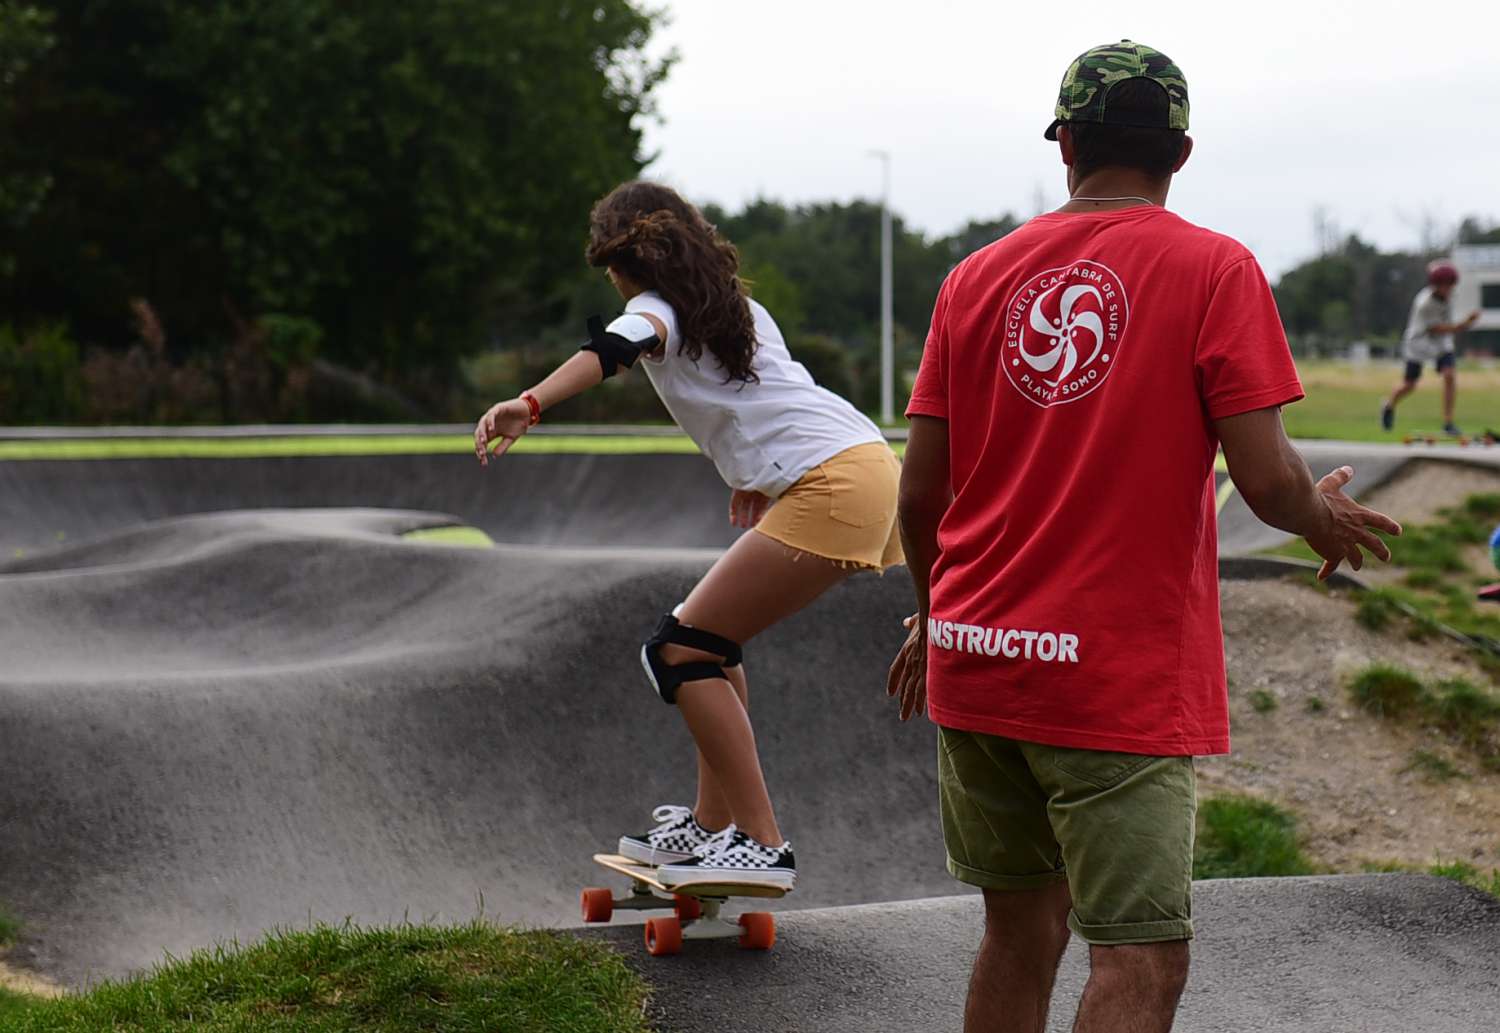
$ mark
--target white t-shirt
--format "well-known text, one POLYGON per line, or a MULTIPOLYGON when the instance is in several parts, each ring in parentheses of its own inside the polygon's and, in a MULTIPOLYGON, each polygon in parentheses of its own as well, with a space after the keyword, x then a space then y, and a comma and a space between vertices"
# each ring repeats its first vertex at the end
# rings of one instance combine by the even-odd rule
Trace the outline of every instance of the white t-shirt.
POLYGON ((1455 350, 1453 334, 1436 334, 1429 331, 1430 327, 1441 324, 1451 324, 1451 306, 1448 300, 1438 297, 1433 291, 1432 286, 1428 286, 1419 291, 1413 302, 1403 340, 1403 357, 1409 361, 1428 361, 1455 350))
POLYGON ((777 497, 814 467, 852 446, 884 440, 879 428, 846 400, 816 384, 805 368, 791 357, 781 332, 767 310, 753 299, 749 301, 758 345, 752 365, 759 382, 727 381, 723 367, 706 347, 697 363, 679 352, 680 338, 677 318, 671 305, 655 291, 646 291, 628 300, 624 311, 656 316, 667 329, 667 341, 658 357, 643 356, 641 361, 652 384, 673 418, 713 462, 729 487, 777 497))

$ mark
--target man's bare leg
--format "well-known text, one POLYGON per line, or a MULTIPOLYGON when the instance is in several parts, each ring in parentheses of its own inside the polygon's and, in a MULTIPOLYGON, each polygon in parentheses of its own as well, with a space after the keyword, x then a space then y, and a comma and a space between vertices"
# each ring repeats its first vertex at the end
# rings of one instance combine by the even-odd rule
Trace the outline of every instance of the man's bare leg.
POLYGON ((1187 977, 1189 965, 1188 940, 1158 943, 1091 947, 1091 974, 1085 987, 1073 1033, 1169 1033, 1187 977))
POLYGON ((1410 395, 1415 390, 1417 381, 1404 381, 1391 393, 1384 407, 1393 409, 1399 401, 1410 395))
POLYGON ((1445 429, 1454 423, 1454 418, 1456 395, 1456 370, 1451 366, 1443 370, 1443 419, 1445 429))
POLYGON ((973 969, 965 1014, 964 1033, 1044 1033, 1056 973, 1070 936, 1065 920, 1071 903, 1066 882, 1040 889, 1013 891, 985 890, 985 931, 973 969))

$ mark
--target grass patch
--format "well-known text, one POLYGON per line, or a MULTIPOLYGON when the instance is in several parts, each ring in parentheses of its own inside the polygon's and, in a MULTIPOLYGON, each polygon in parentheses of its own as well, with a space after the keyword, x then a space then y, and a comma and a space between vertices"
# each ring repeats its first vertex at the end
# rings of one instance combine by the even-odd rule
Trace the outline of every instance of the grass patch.
POLYGON ((403 540, 420 543, 442 545, 455 547, 487 549, 493 547, 495 543, 485 532, 476 528, 464 526, 452 526, 417 530, 405 533, 401 536, 403 540))
POLYGON ((1279 704, 1274 694, 1264 689, 1257 689, 1248 694, 1248 699, 1253 709, 1258 713, 1265 714, 1277 709, 1279 704))
POLYGON ((1311 714, 1321 714, 1325 712, 1327 708, 1325 701, 1321 697, 1315 696, 1309 696, 1304 703, 1304 709, 1311 714))
MULTIPOLYGON (((1361 441, 1400 442, 1403 433, 1418 430, 1437 431, 1441 426, 1441 380, 1428 371, 1414 394, 1403 400, 1397 411, 1394 431, 1383 431, 1378 417, 1384 400, 1401 379, 1401 364, 1394 359, 1355 365, 1349 362, 1299 359, 1297 368, 1308 397, 1282 411, 1289 435, 1302 438, 1329 438, 1361 441)), ((1500 366, 1466 359, 1460 361, 1457 422, 1473 435, 1485 430, 1485 414, 1500 411, 1500 366)), ((1414 456, 1429 446, 1412 447, 1414 456)))
POLYGON ((551 932, 516 932, 474 923, 453 929, 418 926, 378 929, 316 927, 307 931, 276 933, 252 947, 203 951, 126 982, 104 984, 85 994, 52 1001, 27 1002, 7 1033, 78 1033, 101 1030, 135 1033, 291 1033, 390 1033, 499 1030, 519 1033, 646 1033, 644 984, 607 945, 551 932))
POLYGON ((20 922, 2 906, 0 906, 0 948, 7 946, 15 941, 19 936, 21 929, 20 922))
POLYGON ((1204 801, 1199 808, 1197 835, 1194 851, 1193 876, 1197 879, 1307 875, 1315 870, 1302 852, 1294 815, 1269 802, 1241 796, 1223 796, 1204 801))
POLYGON ((1427 780, 1440 782, 1466 777, 1461 770, 1441 755, 1425 749, 1417 749, 1410 755, 1407 765, 1401 769, 1401 773, 1414 771, 1419 773, 1427 780))
POLYGON ((1356 673, 1350 681, 1350 694, 1360 707, 1380 717, 1393 718, 1413 718, 1444 733, 1476 754, 1487 769, 1500 771, 1500 700, 1492 692, 1462 679, 1449 679, 1429 688, 1412 672, 1388 664, 1373 664, 1356 673))
POLYGON ((1460 861, 1445 862, 1439 861, 1425 867, 1390 861, 1365 863, 1361 870, 1367 873, 1423 873, 1453 880, 1500 898, 1500 869, 1485 873, 1468 862, 1460 861))
POLYGON ((17 1024, 22 1016, 31 1009, 36 999, 0 987, 0 1028, 9 1031, 18 1028, 17 1024))
POLYGON ((1419 706, 1427 693, 1420 679, 1407 670, 1389 664, 1373 664, 1356 673, 1350 683, 1351 695, 1360 707, 1378 716, 1391 717, 1407 714, 1419 706))

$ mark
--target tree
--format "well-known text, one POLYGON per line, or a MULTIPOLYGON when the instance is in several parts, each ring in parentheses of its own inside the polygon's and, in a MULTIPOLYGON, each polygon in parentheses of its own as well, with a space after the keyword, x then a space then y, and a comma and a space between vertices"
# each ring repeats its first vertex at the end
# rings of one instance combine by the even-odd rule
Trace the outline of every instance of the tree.
POLYGON ((309 318, 323 329, 325 355, 392 375, 418 369, 445 370, 507 323, 533 321, 557 303, 556 284, 577 271, 590 202, 641 168, 639 116, 651 114, 651 94, 670 66, 643 53, 657 18, 630 1, 442 0, 417 5, 389 0, 91 0, 48 4, 55 45, 7 85, 0 150, 52 184, 47 197, 24 226, 5 226, 2 251, 24 257, 0 287, 5 306, 36 318, 67 318, 89 339, 122 342, 128 334, 128 299, 149 297, 179 349, 209 349, 268 312, 309 318))

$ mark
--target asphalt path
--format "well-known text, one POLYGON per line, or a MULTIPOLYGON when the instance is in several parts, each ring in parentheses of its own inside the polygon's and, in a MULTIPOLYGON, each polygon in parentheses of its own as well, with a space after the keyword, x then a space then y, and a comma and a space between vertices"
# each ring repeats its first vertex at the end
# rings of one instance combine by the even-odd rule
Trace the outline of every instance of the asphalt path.
MULTIPOLYGON (((1194 889, 1195 928, 1190 977, 1174 1030, 1180 1033, 1490 1033, 1500 1027, 1500 901, 1447 880, 1421 875, 1363 875, 1199 882, 1194 889)), ((769 1029, 830 1033, 899 1033, 960 1030, 968 977, 982 929, 982 903, 972 895, 789 913, 778 917, 778 942, 770 952, 742 951, 731 940, 689 941, 677 957, 650 958, 641 947, 639 926, 583 933, 608 939, 654 985, 652 1016, 665 1033, 757 1033, 769 1029)), ((1088 969, 1087 946, 1075 939, 1064 958, 1047 1029, 1059 1033, 1070 1029, 1088 969)))

